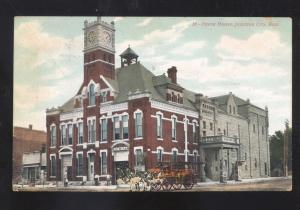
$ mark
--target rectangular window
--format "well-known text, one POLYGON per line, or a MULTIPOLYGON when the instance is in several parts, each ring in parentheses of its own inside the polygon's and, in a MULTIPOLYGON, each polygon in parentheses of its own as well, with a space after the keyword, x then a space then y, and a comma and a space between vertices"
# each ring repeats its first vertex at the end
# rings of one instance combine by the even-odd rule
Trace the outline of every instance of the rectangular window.
POLYGON ((197 127, 195 121, 193 124, 193 142, 196 143, 197 141, 197 128, 196 130, 197 127))
POLYGON ((203 137, 207 136, 206 135, 206 131, 203 131, 203 137))
POLYGON ((262 135, 264 135, 264 126, 262 126, 262 135))
POLYGON ((247 160, 247 153, 245 153, 245 160, 247 160))
POLYGON ((88 142, 90 143, 94 143, 95 141, 96 132, 95 125, 95 119, 91 120, 89 120, 88 123, 88 131, 89 135, 88 142))
POLYGON ((137 166, 143 166, 143 153, 142 149, 136 149, 136 154, 135 154, 136 156, 135 161, 136 159, 135 164, 137 166))
POLYGON ((235 106, 233 106, 233 114, 235 114, 236 113, 235 108, 235 106))
POLYGON ((255 163, 254 164, 256 169, 257 167, 257 158, 255 158, 255 163))
POLYGON ((101 174, 103 175, 107 174, 107 156, 106 152, 101 152, 101 174))
POLYGON ((176 140, 176 119, 174 116, 172 119, 172 140, 176 140))
POLYGON ((215 161, 219 160, 218 159, 218 152, 215 152, 215 161))
POLYGON ((103 142, 107 141, 107 119, 101 119, 101 141, 103 142))
POLYGON ((229 105, 229 109, 230 115, 232 113, 232 109, 231 105, 229 105))
POLYGON ((157 151, 157 162, 162 162, 162 151, 163 150, 159 149, 157 151))
POLYGON ((101 93, 102 99, 102 103, 106 102, 107 100, 107 91, 101 93))
POLYGON ((265 169, 265 175, 269 174, 268 173, 267 168, 267 163, 266 162, 264 163, 265 169))
POLYGON ((162 115, 157 115, 157 137, 162 138, 162 115))
POLYGON ((56 144, 56 126, 52 126, 51 129, 51 146, 55 146, 56 144))
POLYGON ((255 124, 253 124, 253 133, 255 133, 255 124))
POLYGON ((203 129, 206 129, 206 121, 203 121, 203 129))
POLYGON ((128 127, 128 115, 124 115, 123 117, 122 115, 122 131, 123 139, 128 139, 129 137, 128 130, 129 132, 128 127))
POLYGON ((82 176, 83 174, 83 154, 78 154, 77 165, 77 174, 78 176, 82 176))
POLYGON ((113 119, 114 129, 113 127, 114 131, 114 138, 115 140, 119 140, 120 138, 120 124, 119 117, 114 117, 113 119))
POLYGON ((173 152, 172 159, 173 162, 177 162, 177 151, 174 150, 173 152))
POLYGON ((136 113, 135 120, 135 133, 136 137, 142 137, 142 113, 136 113))
POLYGON ((61 136, 62 145, 67 145, 66 131, 66 127, 67 126, 63 125, 61 127, 61 134, 62 138, 61 136))
POLYGON ((73 125, 71 124, 72 125, 68 125, 68 144, 71 145, 73 144, 73 125))
POLYGON ((56 176, 56 158, 53 156, 51 156, 50 165, 51 163, 51 171, 50 176, 56 176))
POLYGON ((212 132, 213 128, 213 123, 210 123, 210 129, 212 132))
POLYGON ((83 124, 81 121, 78 125, 78 144, 83 144, 83 124))

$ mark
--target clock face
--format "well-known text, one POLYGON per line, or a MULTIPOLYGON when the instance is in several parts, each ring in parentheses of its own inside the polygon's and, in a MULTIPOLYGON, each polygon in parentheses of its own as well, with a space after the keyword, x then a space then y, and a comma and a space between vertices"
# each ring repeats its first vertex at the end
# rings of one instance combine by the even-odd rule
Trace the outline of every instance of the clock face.
POLYGON ((87 36, 87 40, 89 45, 91 45, 95 44, 96 40, 96 35, 95 31, 90 31, 87 36))
POLYGON ((106 31, 103 31, 101 34, 101 41, 104 45, 109 46, 111 45, 112 39, 110 33, 106 31))

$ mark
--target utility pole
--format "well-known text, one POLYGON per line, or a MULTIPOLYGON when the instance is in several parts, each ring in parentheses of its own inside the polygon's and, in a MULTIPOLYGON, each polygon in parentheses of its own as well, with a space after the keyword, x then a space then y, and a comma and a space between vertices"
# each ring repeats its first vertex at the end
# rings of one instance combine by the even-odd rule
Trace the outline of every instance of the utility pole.
POLYGON ((289 123, 287 119, 285 122, 285 125, 284 137, 283 154, 283 176, 286 177, 288 176, 288 139, 289 137, 288 138, 289 123))

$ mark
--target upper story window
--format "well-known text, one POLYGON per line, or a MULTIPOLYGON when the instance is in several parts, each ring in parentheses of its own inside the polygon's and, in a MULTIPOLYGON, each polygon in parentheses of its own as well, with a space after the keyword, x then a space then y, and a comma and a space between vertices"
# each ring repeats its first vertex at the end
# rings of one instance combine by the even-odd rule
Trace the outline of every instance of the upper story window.
POLYGON ((203 129, 206 129, 206 121, 203 121, 203 129))
POLYGON ((95 93, 94 86, 95 88, 94 84, 90 84, 89 89, 88 96, 89 100, 89 104, 90 106, 95 105, 95 93))
POLYGON ((93 120, 88 120, 88 142, 90 143, 94 143, 95 141, 96 132, 95 125, 95 119, 91 119, 93 120))
POLYGON ((203 135, 205 138, 206 134, 206 131, 203 131, 203 135))
POLYGON ((174 117, 172 117, 172 140, 176 140, 176 118, 174 117))
POLYGON ((81 121, 78 125, 78 144, 82 144, 83 142, 83 124, 81 121))
POLYGON ((138 137, 142 137, 143 133, 142 135, 142 114, 141 112, 137 112, 136 114, 135 112, 135 136, 138 137))
POLYGON ((65 125, 62 125, 61 128, 61 145, 67 145, 66 130, 67 129, 65 125))
POLYGON ((232 109, 231 105, 229 105, 229 109, 230 115, 232 113, 232 109))
POLYGON ((262 126, 262 135, 264 135, 264 126, 262 126))
POLYGON ((122 118, 122 131, 123 139, 128 139, 129 137, 128 130, 129 132, 128 125, 128 115, 123 115, 122 118))
POLYGON ((193 122, 193 142, 196 143, 197 143, 197 127, 196 122, 193 122))
POLYGON ((212 132, 213 128, 213 123, 210 123, 210 129, 212 132))
POLYGON ((105 91, 101 93, 102 101, 102 103, 107 102, 107 93, 109 92, 105 91))
POLYGON ((73 125, 71 124, 69 125, 68 126, 68 144, 71 145, 73 144, 73 125))
POLYGON ((256 129, 255 128, 255 124, 253 124, 253 133, 257 132, 255 131, 256 129))
POLYGON ((101 140, 102 142, 107 141, 107 119, 101 119, 101 140))
POLYGON ((56 144, 56 126, 51 126, 51 132, 50 130, 51 134, 51 146, 55 146, 56 144))
POLYGON ((226 130, 224 128, 223 133, 225 136, 226 134, 226 130))
POLYGON ((157 114, 157 137, 162 138, 162 115, 161 114, 157 114))
POLYGON ((233 114, 236 114, 236 110, 234 105, 233 108, 233 114))
POLYGON ((114 130, 114 138, 115 140, 119 140, 120 138, 120 123, 118 115, 117 117, 115 117, 113 118, 114 130))

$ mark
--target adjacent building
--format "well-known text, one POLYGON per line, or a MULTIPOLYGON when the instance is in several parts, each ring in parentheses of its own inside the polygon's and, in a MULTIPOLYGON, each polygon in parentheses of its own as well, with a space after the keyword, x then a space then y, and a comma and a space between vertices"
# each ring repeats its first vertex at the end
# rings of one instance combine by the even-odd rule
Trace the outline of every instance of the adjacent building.
POLYGON ((155 75, 140 63, 138 54, 129 47, 121 54, 121 68, 115 68, 115 28, 113 22, 107 23, 98 18, 94 21, 84 23, 84 64, 83 69, 84 79, 76 94, 60 107, 48 109, 46 111, 47 139, 47 176, 48 180, 62 181, 66 178, 71 181, 93 181, 95 177, 104 178, 108 175, 112 175, 114 181, 118 175, 117 168, 128 168, 138 170, 146 170, 161 162, 192 162, 200 174, 216 181, 220 178, 220 170, 227 172, 229 178, 232 173, 234 164, 238 161, 243 162, 241 169, 243 178, 269 176, 268 119, 268 110, 257 107, 248 100, 244 100, 231 93, 222 96, 210 98, 201 94, 186 89, 177 82, 177 68, 173 66, 167 70, 167 74, 155 75))
POLYGON ((28 128, 20 127, 14 127, 13 134, 13 175, 12 180, 13 178, 13 183, 20 182, 22 181, 23 163, 23 155, 24 153, 28 153, 36 151, 41 151, 43 147, 45 151, 46 145, 46 137, 47 135, 45 131, 44 131, 33 129, 32 125, 29 125, 28 128))

